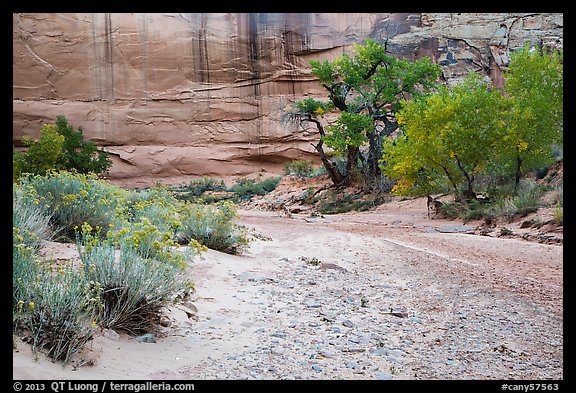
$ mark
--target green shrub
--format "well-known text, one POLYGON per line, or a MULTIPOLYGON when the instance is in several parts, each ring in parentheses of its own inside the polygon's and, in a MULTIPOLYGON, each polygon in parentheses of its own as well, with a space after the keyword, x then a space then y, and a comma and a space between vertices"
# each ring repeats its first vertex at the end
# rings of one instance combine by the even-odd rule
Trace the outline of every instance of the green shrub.
POLYGON ((182 296, 189 292, 192 287, 182 274, 182 269, 169 263, 165 263, 152 259, 144 259, 129 245, 122 243, 118 252, 110 240, 101 241, 89 235, 78 244, 84 248, 80 253, 84 268, 86 279, 101 285, 103 307, 101 317, 101 325, 108 328, 124 330, 132 334, 137 334, 149 331, 158 320, 162 308, 175 300, 177 296, 182 296))
POLYGON ((532 212, 537 211, 542 204, 541 199, 545 188, 530 180, 521 181, 515 192, 512 184, 504 184, 499 190, 492 185, 490 189, 491 200, 490 204, 479 200, 447 202, 443 204, 439 211, 439 216, 452 219, 459 218, 464 220, 464 222, 477 219, 503 217, 510 220, 517 216, 524 216, 532 212))
POLYGON ((245 178, 237 179, 232 187, 227 188, 223 180, 210 178, 204 178, 192 181, 188 186, 178 186, 166 188, 173 193, 176 199, 195 203, 206 204, 213 204, 225 201, 238 202, 250 200, 255 195, 264 195, 274 190, 278 185, 283 177, 275 177, 259 181, 245 178))
POLYGON ((281 180, 281 177, 273 177, 257 182, 256 180, 244 178, 236 180, 235 184, 230 188, 230 191, 234 192, 239 200, 247 200, 251 199, 255 195, 264 195, 272 191, 277 187, 281 180))
POLYGON ((33 141, 26 138, 22 141, 28 148, 23 154, 13 149, 13 157, 14 171, 13 175, 14 179, 18 179, 23 173, 30 173, 44 175, 50 170, 62 168, 62 160, 64 152, 64 142, 65 138, 59 133, 55 125, 45 124, 40 131, 40 139, 33 141))
POLYGON ((93 336, 97 325, 100 306, 99 291, 93 284, 86 281, 83 274, 77 271, 71 266, 64 266, 55 271, 46 268, 41 270, 36 278, 32 299, 29 303, 30 315, 28 324, 33 338, 33 350, 40 350, 46 353, 49 357, 67 363, 71 356, 80 350, 93 336))
POLYGON ((102 149, 98 149, 94 141, 85 141, 81 127, 76 130, 68 122, 65 116, 58 116, 55 124, 45 124, 40 131, 40 137, 36 140, 24 139, 23 143, 29 148, 23 153, 13 150, 13 176, 14 180, 18 179, 22 173, 28 173, 44 175, 51 170, 73 170, 79 173, 104 173, 111 167, 112 163, 108 153, 102 149))
POLYGON ((183 241, 187 242, 194 238, 201 244, 211 249, 233 254, 240 252, 250 241, 246 228, 235 223, 237 216, 237 212, 235 207, 231 202, 225 201, 215 205, 206 205, 187 203, 183 205, 180 211, 182 224, 179 234, 179 238, 183 241))
POLYGON ((42 241, 51 237, 49 229, 50 214, 46 209, 37 196, 34 189, 28 189, 28 194, 24 196, 25 190, 19 186, 13 187, 13 230, 17 232, 14 234, 20 237, 20 242, 32 247, 35 251, 39 249, 42 241))
POLYGON ((200 196, 207 191, 222 191, 226 190, 226 186, 223 180, 204 177, 200 179, 191 181, 189 185, 185 189, 190 195, 195 196, 200 196))
POLYGON ((373 196, 365 197, 361 194, 345 194, 339 195, 332 191, 330 191, 325 193, 322 197, 318 198, 318 211, 322 214, 338 214, 353 211, 365 211, 380 205, 388 200, 388 198, 379 196, 373 196))
POLYGON ((80 173, 104 173, 111 167, 112 163, 108 153, 104 150, 100 150, 93 141, 88 141, 84 139, 82 127, 75 130, 73 126, 69 124, 65 116, 57 116, 56 125, 58 132, 64 137, 63 150, 63 160, 62 165, 64 169, 71 170, 75 170, 80 173))
POLYGON ((55 238, 65 241, 72 241, 75 237, 75 230, 80 227, 86 221, 92 228, 100 228, 102 235, 106 234, 112 222, 116 207, 122 203, 125 194, 119 187, 112 185, 108 182, 97 178, 95 174, 80 174, 63 171, 49 172, 45 176, 33 175, 26 175, 21 178, 22 187, 34 190, 44 207, 51 212, 50 222, 55 238))
POLYGON ((309 160, 295 160, 293 161, 284 163, 284 173, 287 175, 295 175, 304 178, 311 177, 314 170, 313 165, 313 161, 309 160))

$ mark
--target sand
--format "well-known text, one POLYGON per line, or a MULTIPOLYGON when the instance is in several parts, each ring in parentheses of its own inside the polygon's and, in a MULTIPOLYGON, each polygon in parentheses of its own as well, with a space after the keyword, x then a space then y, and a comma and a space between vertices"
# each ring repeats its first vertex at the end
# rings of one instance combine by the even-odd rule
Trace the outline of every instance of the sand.
MULTIPOLYGON (((520 222, 505 224, 516 236, 498 237, 497 229, 484 236, 473 230, 479 224, 427 218, 425 198, 387 203, 371 211, 329 215, 314 220, 306 213, 286 215, 279 212, 250 209, 241 210, 241 222, 261 234, 242 255, 230 255, 210 250, 195 260, 189 270, 197 289, 189 304, 171 306, 164 312, 169 325, 159 328, 156 343, 141 343, 124 333, 100 332, 70 366, 54 363, 41 354, 35 357, 27 343, 18 342, 13 354, 13 379, 84 380, 316 379, 563 379, 563 243, 547 244, 522 239, 522 235, 534 229, 520 229, 520 222)), ((50 243, 45 252, 73 259, 74 250, 68 246, 50 243)), ((551 232, 561 240, 562 232, 557 229, 551 232)))

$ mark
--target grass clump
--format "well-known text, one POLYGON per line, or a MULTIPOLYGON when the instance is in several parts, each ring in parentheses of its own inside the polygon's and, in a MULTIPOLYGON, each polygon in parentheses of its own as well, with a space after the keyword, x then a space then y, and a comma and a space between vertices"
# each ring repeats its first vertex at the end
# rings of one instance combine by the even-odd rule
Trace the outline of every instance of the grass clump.
POLYGON ((181 221, 181 225, 178 236, 181 241, 187 242, 194 239, 204 246, 211 249, 232 254, 236 254, 246 247, 250 241, 250 236, 246 227, 236 224, 235 221, 238 216, 236 208, 234 204, 228 201, 224 201, 217 204, 211 205, 207 205, 188 203, 180 207, 181 221))
POLYGON ((100 317, 100 325, 112 329, 120 329, 132 334, 137 334, 149 331, 158 320, 163 307, 174 301, 179 296, 185 296, 193 287, 183 276, 181 267, 151 258, 144 258, 129 244, 122 242, 119 249, 109 240, 102 241, 88 233, 79 244, 80 254, 83 264, 83 272, 88 281, 97 284, 100 291, 103 305, 100 317))
POLYGON ((295 160, 293 161, 288 161, 284 163, 284 173, 287 175, 293 175, 304 178, 312 177, 314 172, 313 161, 309 160, 295 160))
POLYGON ((76 353, 92 338, 97 325, 100 303, 98 291, 87 283, 83 275, 74 269, 70 264, 58 265, 47 263, 42 264, 35 255, 33 248, 26 246, 16 235, 13 250, 13 330, 20 333, 26 332, 31 343, 34 352, 39 351, 46 353, 49 357, 66 363, 76 353))
POLYGON ((554 209, 554 219, 555 223, 559 225, 563 225, 563 207, 560 202, 557 202, 557 203, 554 209))

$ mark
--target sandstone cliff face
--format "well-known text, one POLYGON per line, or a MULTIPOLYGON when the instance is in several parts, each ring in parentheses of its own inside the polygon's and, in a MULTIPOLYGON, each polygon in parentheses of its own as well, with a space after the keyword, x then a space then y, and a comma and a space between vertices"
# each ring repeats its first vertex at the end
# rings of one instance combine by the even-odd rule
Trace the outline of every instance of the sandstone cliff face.
POLYGON ((265 171, 281 172, 281 162, 315 157, 311 143, 318 138, 314 130, 289 130, 280 124, 280 112, 287 104, 304 96, 326 97, 324 92, 310 73, 308 63, 312 59, 332 59, 351 50, 351 46, 369 37, 388 42, 388 51, 397 56, 414 59, 426 56, 443 65, 445 78, 452 83, 470 71, 481 72, 501 84, 501 71, 506 67, 510 50, 520 47, 527 41, 553 47, 563 47, 563 14, 334 14, 26 14, 13 14, 13 139, 16 146, 24 136, 37 137, 42 124, 55 121, 56 115, 66 115, 72 125, 82 126, 86 137, 106 147, 115 161, 109 175, 113 179, 134 179, 145 185, 156 179, 183 176, 230 176, 265 171))

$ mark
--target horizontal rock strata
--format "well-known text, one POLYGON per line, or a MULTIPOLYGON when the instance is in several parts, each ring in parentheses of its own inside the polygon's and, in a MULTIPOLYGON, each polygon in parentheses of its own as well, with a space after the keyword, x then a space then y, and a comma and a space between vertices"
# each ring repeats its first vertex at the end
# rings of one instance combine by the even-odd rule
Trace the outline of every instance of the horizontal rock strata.
POLYGON ((311 142, 317 138, 314 128, 297 130, 280 125, 280 113, 287 104, 306 96, 325 97, 325 93, 310 72, 309 60, 332 59, 344 53, 351 53, 352 46, 368 37, 387 42, 388 51, 395 56, 413 59, 428 56, 443 66, 445 79, 453 84, 469 72, 481 72, 499 85, 511 51, 528 41, 550 47, 563 47, 563 15, 522 13, 490 14, 428 14, 424 13, 366 14, 345 13, 311 14, 224 13, 220 14, 143 14, 15 13, 13 17, 13 143, 19 147, 24 136, 36 138, 43 124, 55 121, 56 116, 65 115, 74 126, 82 126, 86 137, 107 148, 115 162, 109 173, 112 179, 158 179, 175 176, 241 176, 256 172, 279 172, 285 160, 315 158, 311 142))

